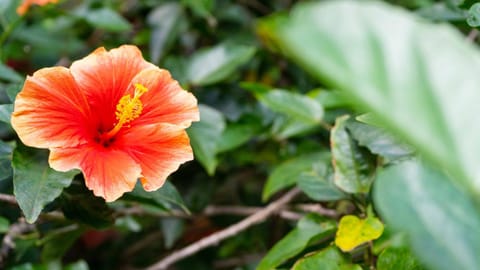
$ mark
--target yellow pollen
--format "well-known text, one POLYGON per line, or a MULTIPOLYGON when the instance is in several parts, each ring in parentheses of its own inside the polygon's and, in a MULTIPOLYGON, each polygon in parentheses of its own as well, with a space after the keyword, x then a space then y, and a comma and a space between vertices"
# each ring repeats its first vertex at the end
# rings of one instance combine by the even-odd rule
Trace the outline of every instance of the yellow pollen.
POLYGON ((140 98, 144 93, 148 91, 148 88, 147 88, 141 84, 135 83, 135 88, 134 97, 132 98, 129 93, 121 98, 116 106, 116 110, 115 114, 118 121, 112 129, 107 133, 105 135, 106 138, 110 138, 114 136, 121 128, 133 120, 139 117, 143 109, 143 105, 140 98))

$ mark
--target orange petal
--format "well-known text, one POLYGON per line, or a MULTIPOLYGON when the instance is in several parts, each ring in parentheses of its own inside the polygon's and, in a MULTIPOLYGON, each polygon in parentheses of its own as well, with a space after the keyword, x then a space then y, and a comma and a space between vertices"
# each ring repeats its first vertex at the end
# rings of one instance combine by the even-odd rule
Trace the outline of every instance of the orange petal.
POLYGON ((141 98, 143 105, 142 114, 131 125, 142 125, 154 123, 168 123, 180 126, 184 128, 190 126, 192 121, 199 121, 199 113, 196 98, 190 93, 182 89, 177 81, 173 79, 167 70, 156 68, 141 71, 132 81, 129 91, 132 94, 134 90, 133 85, 138 83, 146 87, 148 90, 141 98))
POLYGON ((50 3, 56 3, 59 1, 57 0, 23 0, 23 1, 16 11, 18 15, 24 15, 28 10, 30 6, 34 4, 42 6, 47 4, 50 3))
POLYGON ((178 169, 181 164, 193 159, 193 154, 190 146, 189 139, 185 130, 178 126, 167 124, 159 124, 155 125, 141 125, 129 128, 122 135, 118 137, 117 143, 118 147, 123 149, 141 166, 143 179, 141 179, 144 189, 148 191, 152 191, 161 187, 169 175, 178 169))
POLYGON ((137 47, 129 45, 125 45, 118 48, 107 51, 103 48, 99 48, 84 58, 73 63, 70 69, 81 90, 84 91, 92 107, 92 111, 96 112, 99 122, 101 130, 108 130, 112 128, 115 122, 115 107, 119 100, 125 93, 135 75, 144 69, 154 67, 154 66, 143 59, 141 52, 137 47))
POLYGON ((44 148, 63 146, 72 147, 86 142, 91 134, 89 122, 90 114, 89 106, 84 95, 81 93, 69 71, 63 67, 43 68, 27 78, 23 88, 16 98, 11 120, 13 127, 24 144, 35 147, 44 148))
POLYGON ((117 149, 108 148, 106 149, 101 146, 91 144, 77 148, 59 148, 51 149, 49 160, 50 166, 54 169, 60 171, 66 171, 77 168, 83 171, 86 185, 97 196, 103 197, 108 203, 116 200, 126 192, 133 190, 137 180, 140 176, 141 170, 140 166, 126 153, 117 149))

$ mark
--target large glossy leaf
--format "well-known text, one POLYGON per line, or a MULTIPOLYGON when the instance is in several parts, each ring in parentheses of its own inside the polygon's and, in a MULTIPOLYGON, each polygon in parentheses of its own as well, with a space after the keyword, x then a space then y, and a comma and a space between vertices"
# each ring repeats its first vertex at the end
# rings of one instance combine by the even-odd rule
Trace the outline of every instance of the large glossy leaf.
POLYGON ((238 45, 226 42, 228 43, 223 43, 211 48, 207 48, 200 51, 193 55, 187 67, 187 75, 188 81, 192 84, 202 86, 212 84, 224 80, 229 76, 239 67, 249 61, 255 52, 254 47, 243 45, 238 45))
POLYGON ((334 180, 336 185, 345 192, 352 193, 368 193, 373 180, 375 165, 375 158, 366 149, 359 147, 357 143, 348 132, 347 127, 349 116, 344 116, 337 118, 335 125, 332 129, 330 138, 334 169, 334 180))
POLYGON ((210 175, 213 174, 217 165, 217 161, 216 157, 217 149, 220 139, 225 128, 225 120, 222 113, 212 108, 205 105, 199 105, 200 115, 200 121, 193 123, 191 127, 187 130, 196 159, 201 163, 210 175))
POLYGON ((350 1, 340 0, 297 5, 288 18, 279 16, 270 18, 260 25, 259 31, 262 36, 309 71, 319 80, 335 89, 348 91, 350 97, 362 107, 372 111, 384 125, 414 146, 429 160, 446 169, 459 181, 466 182, 475 192, 480 193, 480 152, 474 149, 480 149, 480 124, 477 120, 480 110, 477 102, 480 98, 478 87, 480 83, 480 56, 477 48, 465 41, 464 37, 451 26, 429 23, 401 9, 392 7, 385 3, 370 1, 350 1))
POLYGON ((335 247, 329 247, 316 253, 311 254, 300 260, 293 266, 292 270, 311 270, 315 269, 328 270, 363 270, 359 265, 350 264, 348 258, 343 254, 335 247))
POLYGON ((282 163, 276 167, 270 174, 264 187, 262 197, 264 201, 268 200, 271 196, 280 190, 296 184, 302 174, 306 172, 310 172, 316 166, 328 166, 330 162, 330 157, 329 153, 325 152, 316 152, 314 153, 306 154, 289 160, 282 163))
POLYGON ((51 169, 47 163, 47 158, 46 151, 35 150, 21 146, 19 146, 14 150, 12 163, 14 175, 13 175, 14 195, 28 222, 33 224, 45 205, 51 202, 59 196, 64 188, 69 186, 74 175, 78 174, 78 170, 74 170, 67 172, 58 172, 51 169))
POLYGON ((296 228, 289 232, 285 237, 275 244, 275 245, 260 262, 256 269, 259 270, 268 270, 273 269, 304 250, 311 242, 319 237, 333 233, 335 226, 335 222, 328 220, 323 220, 318 216, 310 214, 301 219, 298 223, 296 228))
POLYGON ((407 232, 413 249, 425 263, 433 269, 447 270, 456 269, 477 269, 480 264, 480 234, 477 233, 480 227, 480 215, 478 209, 465 191, 460 189, 444 174, 413 161, 408 161, 387 169, 379 175, 374 188, 374 200, 382 216, 388 224, 398 230, 407 232))

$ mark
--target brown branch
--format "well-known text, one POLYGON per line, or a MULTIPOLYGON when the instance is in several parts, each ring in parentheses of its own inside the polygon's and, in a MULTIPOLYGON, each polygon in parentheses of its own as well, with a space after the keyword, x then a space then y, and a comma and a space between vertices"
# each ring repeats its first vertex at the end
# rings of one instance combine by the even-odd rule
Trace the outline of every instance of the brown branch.
POLYGON ((203 249, 217 244, 225 239, 235 235, 255 224, 262 222, 268 217, 279 211, 283 206, 291 201, 294 197, 300 193, 300 189, 294 188, 275 201, 271 203, 254 214, 233 225, 213 234, 210 235, 192 244, 174 252, 173 253, 147 268, 147 270, 160 270, 167 269, 169 266, 178 261, 194 254, 203 249))
POLYGON ((475 41, 479 34, 479 31, 476 29, 472 29, 469 33, 466 39, 470 42, 475 42, 475 41))
POLYGON ((1 201, 11 204, 16 205, 18 204, 14 196, 12 195, 4 194, 0 194, 0 201, 1 201))
POLYGON ((10 226, 8 231, 4 237, 1 244, 0 251, 0 268, 3 269, 6 260, 11 250, 15 249, 15 244, 14 240, 17 236, 21 235, 26 232, 32 231, 35 227, 34 225, 26 223, 25 219, 24 218, 20 218, 18 222, 11 225, 10 226))

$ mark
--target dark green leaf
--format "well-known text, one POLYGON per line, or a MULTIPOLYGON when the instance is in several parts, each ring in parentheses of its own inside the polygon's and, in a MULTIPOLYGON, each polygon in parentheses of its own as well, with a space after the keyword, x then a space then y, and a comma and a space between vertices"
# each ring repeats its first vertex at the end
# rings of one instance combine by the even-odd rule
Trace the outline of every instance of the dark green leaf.
POLYGON ((189 213, 189 212, 181 196, 178 192, 174 185, 168 181, 166 181, 163 186, 159 189, 155 191, 149 192, 145 191, 140 183, 137 184, 132 192, 126 194, 126 199, 136 198, 140 198, 153 201, 157 205, 168 210, 172 209, 172 206, 176 206, 182 208, 185 212, 189 213))
POLYGON ((11 113, 13 112, 13 108, 14 108, 13 104, 0 104, 0 121, 10 124, 11 113))
POLYGON ((320 103, 310 97, 295 93, 280 89, 273 89, 265 92, 257 92, 256 95, 259 100, 273 111, 278 112, 307 123, 318 123, 322 120, 323 114, 323 109, 320 103))
POLYGON ((335 176, 335 184, 344 191, 350 193, 368 193, 373 180, 375 165, 375 157, 373 156, 365 149, 360 148, 350 135, 346 127, 349 119, 349 116, 338 117, 335 124, 331 131, 331 146, 335 176))
POLYGON ((304 193, 312 199, 318 201, 332 201, 344 199, 347 195, 337 188, 333 182, 332 172, 325 174, 319 174, 315 171, 311 172, 300 174, 297 185, 304 193))
POLYGON ((221 112, 205 105, 199 105, 200 115, 200 121, 193 123, 191 127, 187 130, 196 159, 201 163, 210 175, 214 174, 217 164, 216 154, 217 152, 217 145, 225 128, 225 119, 221 112))
POLYGON ((413 249, 422 261, 433 269, 443 270, 460 269, 476 269, 480 263, 480 234, 475 233, 480 227, 480 215, 478 209, 468 194, 457 186, 444 174, 413 161, 407 161, 389 168, 380 173, 375 183, 374 194, 375 203, 386 223, 396 229, 407 233, 413 249))
POLYGON ((52 261, 56 259, 61 259, 62 257, 74 243, 82 234, 85 230, 74 224, 69 226, 49 231, 39 242, 40 245, 43 245, 43 248, 41 256, 43 261, 46 262, 52 261))
POLYGON ((92 192, 86 188, 82 180, 77 179, 66 189, 65 189, 60 198, 60 204, 66 218, 80 222, 80 223, 88 225, 98 229, 102 229, 111 226, 114 222, 112 209, 110 209, 103 198, 94 196, 92 192))
POLYGON ((256 269, 259 270, 267 270, 274 269, 289 259, 300 253, 316 239, 333 233, 335 228, 335 222, 328 220, 324 220, 318 216, 310 214, 301 219, 298 223, 295 229, 294 229, 278 242, 275 245, 260 262, 256 269))
POLYGON ((150 41, 150 56, 153 63, 158 63, 160 59, 164 56, 166 51, 171 45, 179 33, 180 28, 180 24, 184 18, 184 15, 181 6, 176 2, 168 2, 156 7, 147 17, 147 22, 152 29, 150 41))
POLYGON ((189 82, 194 85, 203 86, 219 82, 227 78, 231 75, 242 65, 249 61, 253 56, 255 52, 255 48, 251 46, 241 45, 236 45, 232 43, 223 43, 214 47, 201 50, 192 56, 187 68, 187 77, 189 82))
POLYGON ((176 241, 181 237, 184 230, 184 224, 185 224, 184 220, 183 220, 176 218, 163 218, 161 221, 161 227, 164 238, 164 244, 166 249, 168 249, 172 248, 176 241))
POLYGON ((406 270, 422 270, 424 269, 418 262, 408 249, 404 248, 388 248, 382 252, 379 256, 377 261, 377 265, 376 270, 395 270, 399 269, 406 270))
POLYGON ((21 76, 15 71, 2 63, 0 63, 0 79, 5 80, 11 82, 21 82, 23 78, 22 76, 21 76))
POLYGON ((350 260, 344 255, 335 247, 328 247, 318 252, 311 254, 300 260, 293 266, 292 270, 311 270, 315 269, 328 270, 363 270, 359 265, 354 265, 349 263, 350 260))
POLYGON ((282 163, 276 167, 274 169, 270 174, 264 187, 262 196, 262 200, 264 201, 268 200, 271 196, 280 190, 291 186, 295 185, 299 179, 301 174, 308 172, 315 168, 315 166, 324 166, 323 164, 330 164, 330 157, 329 153, 325 152, 317 152, 308 154, 307 154, 294 158, 282 163))
POLYGON ((45 205, 51 202, 59 196, 64 188, 69 186, 74 175, 78 174, 78 170, 74 170, 67 172, 57 172, 50 168, 47 162, 48 157, 46 151, 35 150, 21 146, 17 146, 13 153, 13 158, 12 163, 14 175, 13 176, 14 192, 16 199, 26 218, 27 222, 32 223, 35 221, 45 205))
POLYGON ((247 123, 237 123, 229 124, 224 131, 217 146, 217 152, 223 152, 231 150, 238 147, 247 142, 254 137, 261 127, 260 123, 256 122, 251 122, 247 123))
POLYGON ((410 147, 405 145, 400 142, 393 136, 382 128, 377 127, 353 121, 352 121, 347 124, 347 128, 358 143, 361 146, 367 147, 371 152, 380 155, 384 157, 388 160, 394 160, 403 158, 414 155, 414 150, 410 147))
POLYGON ((85 18, 93 27, 101 29, 112 32, 119 32, 130 31, 131 27, 130 23, 126 20, 119 14, 115 11, 109 8, 101 8, 99 9, 89 10, 85 12, 85 18))
POLYGON ((182 0, 182 4, 183 4, 191 9, 195 13, 199 16, 203 17, 207 17, 211 16, 211 13, 214 6, 214 1, 216 0, 182 0))
POLYGON ((89 270, 88 264, 85 261, 81 260, 74 263, 72 263, 64 267, 64 270, 89 270))
POLYGON ((13 147, 6 143, 2 141, 0 141, 0 180, 2 180, 6 179, 12 175, 12 157, 13 147))

